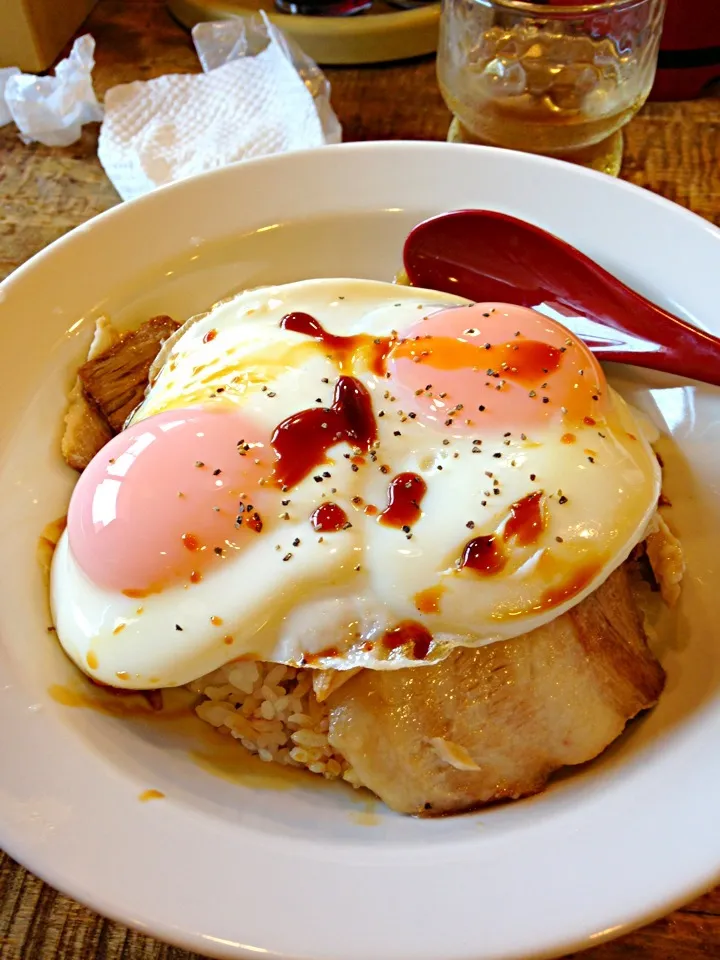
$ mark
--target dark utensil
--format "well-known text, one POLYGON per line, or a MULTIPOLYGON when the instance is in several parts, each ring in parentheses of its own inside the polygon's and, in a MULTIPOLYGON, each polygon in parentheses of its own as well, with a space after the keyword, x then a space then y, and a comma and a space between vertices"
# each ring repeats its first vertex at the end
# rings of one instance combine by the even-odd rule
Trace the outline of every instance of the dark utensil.
POLYGON ((654 369, 720 386, 720 339, 663 310, 621 282, 574 247, 537 226, 499 212, 484 210, 466 210, 443 214, 420 223, 410 232, 404 247, 404 267, 412 284, 459 295, 475 301, 501 301, 529 307, 549 307, 561 314, 560 321, 584 341, 599 358, 654 369))

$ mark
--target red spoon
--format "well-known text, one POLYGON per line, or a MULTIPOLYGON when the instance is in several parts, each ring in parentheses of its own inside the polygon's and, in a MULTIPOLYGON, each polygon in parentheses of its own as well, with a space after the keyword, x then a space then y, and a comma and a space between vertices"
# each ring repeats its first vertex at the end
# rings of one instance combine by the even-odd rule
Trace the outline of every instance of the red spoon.
POLYGON ((537 226, 502 213, 485 210, 466 210, 443 214, 420 223, 410 233, 404 245, 404 265, 411 284, 458 295, 474 301, 501 301, 534 308, 560 321, 585 342, 599 358, 654 369, 720 386, 720 339, 672 315, 635 292, 575 248, 537 226))

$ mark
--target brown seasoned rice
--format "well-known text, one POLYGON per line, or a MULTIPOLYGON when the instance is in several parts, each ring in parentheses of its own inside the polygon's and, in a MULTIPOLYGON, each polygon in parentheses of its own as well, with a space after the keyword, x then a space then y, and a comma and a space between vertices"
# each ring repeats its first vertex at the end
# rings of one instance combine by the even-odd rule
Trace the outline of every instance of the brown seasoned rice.
POLYGON ((343 779, 356 787, 360 786, 354 771, 341 755, 336 753, 329 743, 327 734, 329 721, 327 704, 318 702, 313 689, 311 671, 265 662, 244 661, 231 663, 189 684, 189 688, 205 698, 195 707, 199 717, 220 731, 237 739, 243 747, 263 760, 306 769, 330 779, 343 779))

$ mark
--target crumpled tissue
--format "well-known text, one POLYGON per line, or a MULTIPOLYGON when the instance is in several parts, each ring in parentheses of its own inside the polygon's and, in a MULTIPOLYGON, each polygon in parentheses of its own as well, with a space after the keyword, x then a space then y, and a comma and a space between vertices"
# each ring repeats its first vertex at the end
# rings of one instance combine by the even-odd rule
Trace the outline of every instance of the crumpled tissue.
POLYGON ((27 143, 37 141, 49 146, 67 146, 79 139, 83 124, 103 119, 103 111, 95 96, 91 75, 94 64, 95 41, 89 34, 76 40, 69 56, 57 65, 54 76, 39 76, 21 73, 17 66, 0 70, 0 127, 14 120, 23 141, 27 143))
POLYGON ((340 142, 342 130, 329 102, 330 85, 318 67, 262 13, 257 16, 195 26, 193 38, 204 74, 168 75, 113 87, 105 96, 105 119, 101 129, 98 152, 103 168, 124 200, 136 197, 156 187, 244 159, 340 142))

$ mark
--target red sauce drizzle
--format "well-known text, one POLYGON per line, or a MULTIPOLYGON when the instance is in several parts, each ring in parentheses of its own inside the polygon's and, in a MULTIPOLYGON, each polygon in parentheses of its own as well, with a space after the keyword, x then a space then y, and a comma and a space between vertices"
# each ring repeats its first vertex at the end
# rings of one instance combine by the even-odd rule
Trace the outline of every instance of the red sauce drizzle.
POLYGON ((213 328, 206 332, 203 338, 203 342, 206 343, 210 342, 216 338, 217 334, 217 330, 213 328))
POLYGON ((277 455, 272 477, 278 485, 287 489, 292 488, 325 461, 327 451, 335 444, 343 442, 368 450, 377 440, 377 429, 369 393, 361 382, 351 376, 340 376, 336 382, 332 408, 312 408, 301 411, 281 422, 275 430, 270 441, 277 455))
POLYGON ((507 563, 507 559, 500 546, 497 537, 493 534, 472 539, 465 546, 461 561, 461 567, 471 569, 483 575, 495 575, 502 571, 507 563))
POLYGON ((293 312, 283 317, 280 323, 281 328, 308 336, 324 346, 331 353, 342 370, 350 368, 355 354, 361 351, 366 354, 368 366, 372 372, 379 376, 384 375, 386 359, 395 341, 393 337, 374 337, 368 334, 361 334, 346 336, 332 334, 325 330, 317 319, 305 312, 293 312))
MULTIPOLYGON (((563 355, 560 349, 544 342, 532 340, 516 339, 513 345, 518 349, 509 351, 505 347, 504 354, 504 359, 509 365, 508 369, 503 369, 502 374, 506 378, 516 380, 524 385, 532 385, 543 379, 558 368, 563 355)), ((494 363, 496 358, 492 347, 489 356, 490 363, 494 363)))
POLYGON ((427 490, 427 486, 424 480, 416 474, 411 472, 406 472, 398 475, 390 482, 387 495, 388 505, 378 517, 378 521, 383 524, 400 528, 412 526, 420 517, 422 513, 420 505, 427 490))
MULTIPOLYGON (((537 491, 512 504, 503 534, 504 543, 514 537, 519 546, 527 546, 535 543, 545 528, 544 495, 543 491, 537 491)), ((475 538, 466 544, 460 563, 462 568, 468 567, 483 575, 494 575, 500 573, 507 565, 507 558, 496 535, 492 534, 475 538)))
POLYGON ((413 655, 415 659, 425 659, 432 643, 432 635, 426 627, 417 621, 407 620, 401 622, 395 627, 385 632, 381 641, 383 645, 389 652, 411 642, 413 648, 413 655))
POLYGON ((184 533, 181 537, 182 542, 186 549, 190 551, 195 551, 199 548, 200 544, 197 538, 194 534, 190 533, 184 533))
POLYGON ((544 495, 541 490, 526 496, 512 505, 510 509, 510 517, 506 524, 504 532, 504 541, 515 536, 518 546, 526 546, 536 542, 545 527, 545 517, 543 509, 543 501, 544 495))
POLYGON ((336 532, 342 530, 348 522, 348 517, 344 510, 337 504, 330 502, 324 502, 311 515, 310 520, 314 530, 321 533, 332 532, 336 532))

